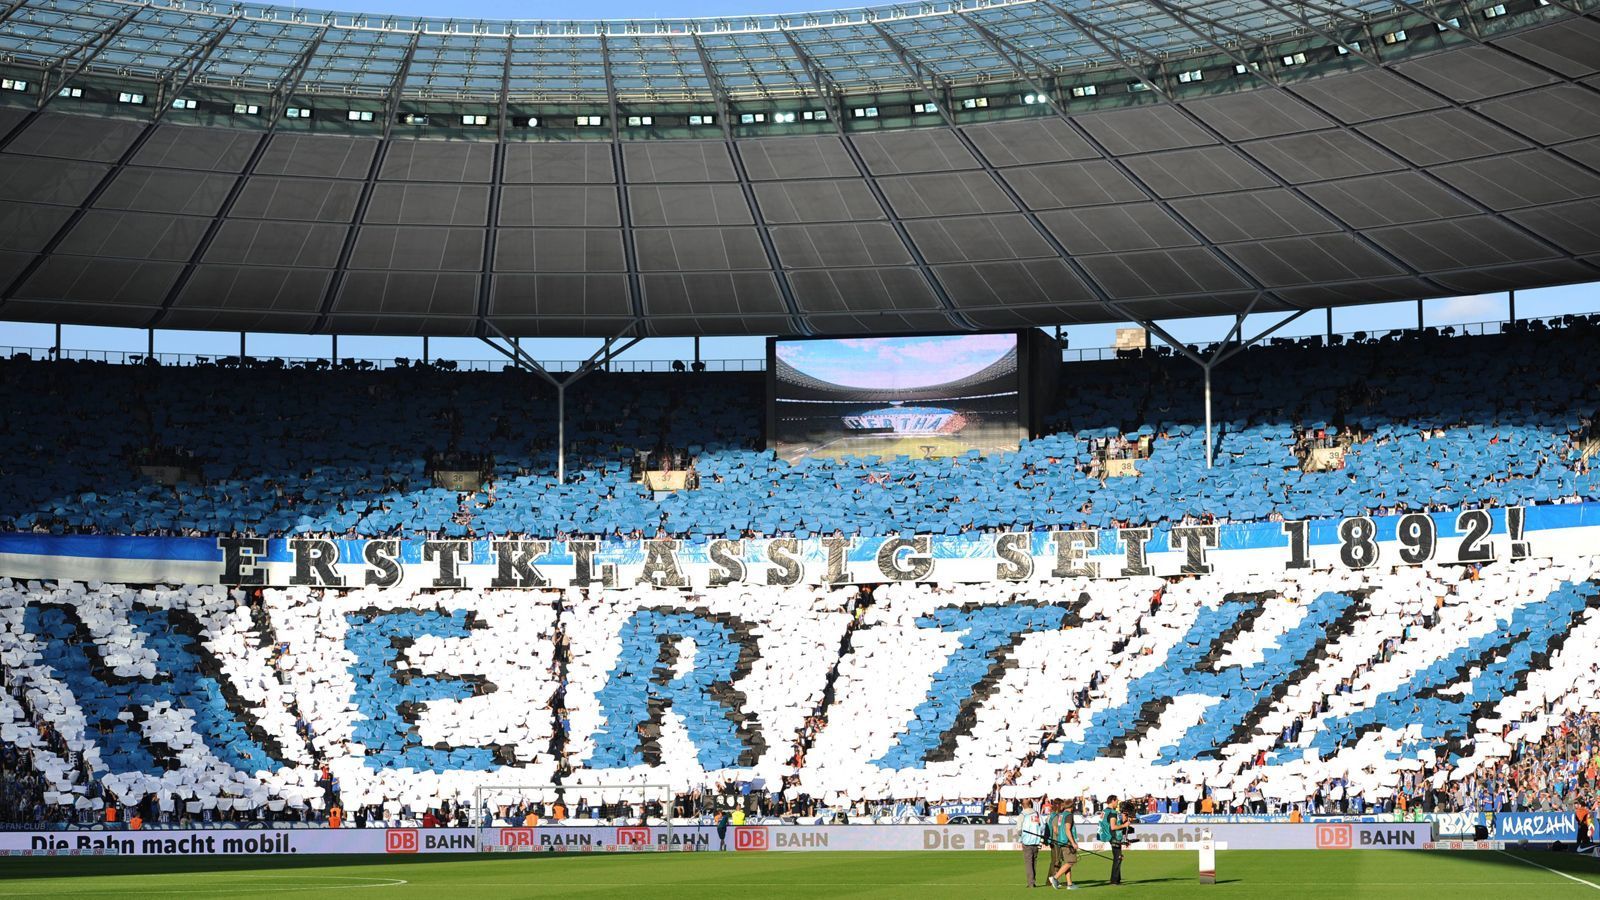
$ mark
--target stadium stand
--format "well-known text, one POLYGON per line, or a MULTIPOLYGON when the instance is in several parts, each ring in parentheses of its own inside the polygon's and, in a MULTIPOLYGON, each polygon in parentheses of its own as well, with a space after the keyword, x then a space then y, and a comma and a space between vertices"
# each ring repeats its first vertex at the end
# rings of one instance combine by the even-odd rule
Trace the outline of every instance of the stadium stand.
POLYGON ((952 460, 858 459, 785 462, 759 447, 762 381, 754 374, 595 375, 574 387, 570 483, 554 482, 553 394, 541 381, 521 373, 454 373, 409 368, 378 372, 263 369, 125 367, 111 380, 102 365, 11 360, 0 364, 0 400, 17 413, 0 423, 0 524, 16 529, 61 533, 313 535, 572 536, 622 537, 945 533, 1023 528, 1120 526, 1191 520, 1244 521, 1557 502, 1600 497, 1600 476, 1589 471, 1585 447, 1597 405, 1590 353, 1597 323, 1579 316, 1560 329, 1524 328, 1493 336, 1449 337, 1438 331, 1329 348, 1292 342, 1254 349, 1216 377, 1218 465, 1205 469, 1202 407, 1190 364, 1171 355, 1065 366, 1051 430, 1013 454, 952 460), (632 478, 635 455, 677 448, 692 459, 700 489, 655 495, 632 478), (492 481, 476 495, 433 487, 428 461, 447 451, 492 464, 492 481), (1150 440, 1139 478, 1091 479, 1099 442, 1144 436, 1150 440), (201 480, 163 485, 141 474, 135 465, 156 448, 193 461, 201 480), (1346 439, 1343 469, 1304 471, 1303 434, 1330 430, 1346 439))
MULTIPOLYGON (((1600 714, 1591 711, 1570 713, 1555 723, 1541 723, 1533 728, 1516 721, 1505 723, 1499 738, 1511 747, 1509 752, 1461 778, 1452 778, 1433 786, 1446 796, 1445 803, 1459 809, 1567 809, 1592 803, 1600 761, 1600 714)), ((1409 785, 1420 785, 1420 779, 1411 777, 1409 785)))
POLYGON ((619 801, 585 786, 671 783, 681 791, 671 814, 690 818, 718 801, 814 821, 966 799, 992 812, 1015 795, 1149 795, 1161 811, 1246 810, 1541 809, 1593 790, 1592 749, 1539 762, 1571 728, 1600 713, 1600 667, 1588 651, 1600 635, 1600 560, 1459 566, 1009 585, 886 585, 866 594, 851 588, 584 591, 241 590, 0 581, 0 652, 8 689, 0 702, 7 771, 24 772, 1 797, 11 820, 39 812, 50 822, 103 823, 107 805, 140 810, 147 825, 324 822, 335 807, 364 822, 460 821, 479 786, 552 784, 499 802, 544 813, 560 801, 575 810, 619 801))

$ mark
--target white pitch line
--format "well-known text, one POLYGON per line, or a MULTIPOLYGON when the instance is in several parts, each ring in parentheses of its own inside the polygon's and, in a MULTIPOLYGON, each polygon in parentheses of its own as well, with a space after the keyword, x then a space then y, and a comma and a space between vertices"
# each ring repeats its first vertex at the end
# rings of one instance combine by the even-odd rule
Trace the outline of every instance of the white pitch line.
POLYGON ((1522 858, 1502 849, 1497 851, 1498 852, 1520 862, 1539 868, 1578 883, 1595 890, 1600 890, 1600 885, 1590 881, 1544 865, 1529 859, 1522 858))
MULTIPOLYGON (((818 887, 870 887, 885 888, 908 887, 942 887, 987 889, 993 886, 991 882, 823 882, 807 880, 804 885, 818 887)), ((606 885, 620 887, 667 887, 690 888, 717 887, 771 887, 771 881, 745 882, 718 881, 714 882, 668 882, 660 881, 634 882, 617 882, 607 880, 606 885)), ((536 882, 489 882, 467 881, 450 883, 466 887, 582 887, 593 886, 595 881, 551 881, 542 879, 536 882)), ((1472 881, 1443 885, 1462 887, 1489 886, 1524 886, 1549 885, 1544 881, 1472 881)), ((1360 881, 1345 885, 1352 888, 1372 887, 1418 887, 1420 882, 1382 882, 1360 881)), ((1308 886, 1308 881, 1261 881, 1250 879, 1247 884, 1254 886, 1308 886)), ((1080 886, 1101 885, 1105 883, 1094 879, 1076 881, 1080 886)), ((1132 879, 1124 884, 1135 885, 1142 883, 1132 879)))

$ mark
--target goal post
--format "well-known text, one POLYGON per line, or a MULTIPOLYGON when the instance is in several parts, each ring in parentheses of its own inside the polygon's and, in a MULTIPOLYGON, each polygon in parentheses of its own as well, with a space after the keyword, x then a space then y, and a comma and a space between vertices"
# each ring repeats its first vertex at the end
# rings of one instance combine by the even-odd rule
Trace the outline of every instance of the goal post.
POLYGON ((674 844, 673 804, 674 790, 665 784, 536 784, 532 785, 480 785, 474 789, 473 821, 478 849, 485 852, 585 850, 599 849, 612 852, 647 851, 674 844))

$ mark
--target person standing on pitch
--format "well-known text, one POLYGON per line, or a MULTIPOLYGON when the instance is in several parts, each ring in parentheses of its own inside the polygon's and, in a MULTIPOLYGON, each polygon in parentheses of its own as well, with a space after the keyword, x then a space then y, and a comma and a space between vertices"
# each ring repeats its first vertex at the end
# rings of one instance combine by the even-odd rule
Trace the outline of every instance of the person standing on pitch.
POLYGON ((726 851, 726 839, 730 818, 728 813, 725 809, 719 811, 715 819, 715 826, 719 841, 719 850, 726 851))
POLYGON ((1074 834, 1075 822, 1073 811, 1073 801, 1058 799, 1052 803, 1052 811, 1046 822, 1046 834, 1051 847, 1051 873, 1047 879, 1053 889, 1060 889, 1062 885, 1061 879, 1065 878, 1065 885, 1068 890, 1075 890, 1070 873, 1077 860, 1078 850, 1074 834))
POLYGON ((1113 885, 1121 885, 1121 866, 1123 855, 1123 847, 1126 840, 1126 831, 1129 826, 1121 815, 1117 795, 1112 795, 1107 799, 1102 815, 1099 828, 1099 840, 1110 843, 1112 854, 1112 864, 1109 883, 1113 885))
POLYGON ((1018 818, 1017 823, 1027 876, 1027 887, 1035 888, 1036 864, 1039 848, 1044 836, 1044 822, 1034 807, 1034 803, 1030 800, 1024 802, 1022 811, 1018 818))

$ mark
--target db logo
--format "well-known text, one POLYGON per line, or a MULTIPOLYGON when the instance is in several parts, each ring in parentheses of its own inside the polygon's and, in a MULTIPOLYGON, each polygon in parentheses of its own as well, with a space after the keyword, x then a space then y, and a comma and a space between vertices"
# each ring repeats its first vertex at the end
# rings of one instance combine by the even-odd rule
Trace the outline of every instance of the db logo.
POLYGON ((418 853, 418 833, 416 829, 387 829, 385 835, 385 849, 387 853, 418 853))
POLYGON ((646 827, 631 826, 629 827, 618 827, 616 831, 616 844, 620 846, 648 846, 651 841, 650 829, 646 827))
POLYGON ((1316 826, 1316 845, 1318 849, 1351 849, 1353 845, 1352 838, 1352 829, 1350 825, 1320 824, 1316 826))
POLYGON ((734 840, 734 850, 739 851, 764 851, 768 849, 768 830, 766 826, 740 826, 735 829, 734 840))
POLYGON ((501 846, 510 847, 533 847, 536 843, 534 829, 525 827, 508 827, 500 829, 499 840, 501 846))

